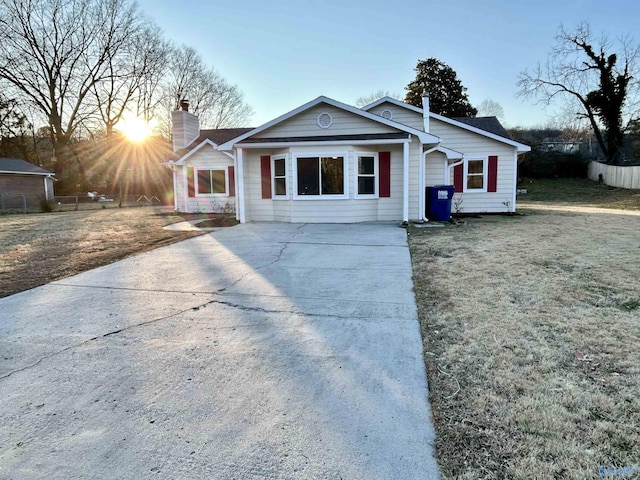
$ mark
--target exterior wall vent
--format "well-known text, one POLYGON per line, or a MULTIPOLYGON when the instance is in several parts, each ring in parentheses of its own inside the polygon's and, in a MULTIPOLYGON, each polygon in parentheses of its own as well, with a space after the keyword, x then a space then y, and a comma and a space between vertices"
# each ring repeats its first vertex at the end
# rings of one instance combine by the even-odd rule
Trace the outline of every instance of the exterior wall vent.
POLYGON ((328 113, 324 112, 317 116, 317 123, 319 127, 324 129, 329 128, 332 124, 333 123, 332 116, 328 113))
POLYGON ((386 119, 391 120, 393 116, 391 111, 387 109, 381 112, 381 116, 386 119))

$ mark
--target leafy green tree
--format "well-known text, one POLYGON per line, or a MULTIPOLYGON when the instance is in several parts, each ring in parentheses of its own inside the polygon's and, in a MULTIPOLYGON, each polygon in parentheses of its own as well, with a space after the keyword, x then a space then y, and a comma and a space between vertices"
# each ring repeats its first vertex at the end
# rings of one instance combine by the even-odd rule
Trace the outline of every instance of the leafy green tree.
POLYGON ((426 60, 419 60, 416 67, 416 77, 406 88, 405 102, 415 106, 422 107, 422 97, 424 93, 428 94, 430 111, 448 117, 475 117, 478 111, 470 103, 466 93, 467 89, 462 84, 454 70, 443 62, 432 57, 426 60))
POLYGON ((593 39, 588 24, 581 22, 574 31, 567 31, 562 25, 556 37, 557 44, 546 63, 539 65, 534 72, 523 71, 518 82, 521 96, 533 98, 546 105, 563 101, 568 102, 580 118, 587 118, 608 164, 620 164, 624 158, 621 152, 624 141, 624 135, 630 125, 630 121, 638 116, 638 104, 634 101, 640 92, 640 85, 636 79, 639 73, 636 59, 640 53, 639 47, 627 37, 621 40, 615 49, 604 36, 598 43, 593 39))

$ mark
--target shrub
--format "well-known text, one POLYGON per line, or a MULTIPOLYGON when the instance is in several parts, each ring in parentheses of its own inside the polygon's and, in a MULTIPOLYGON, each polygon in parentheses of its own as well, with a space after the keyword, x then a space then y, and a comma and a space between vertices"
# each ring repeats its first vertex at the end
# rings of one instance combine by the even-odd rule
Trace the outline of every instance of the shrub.
POLYGON ((46 213, 52 212, 53 210, 52 201, 51 201, 46 198, 41 196, 38 199, 41 211, 41 212, 46 213))
POLYGON ((544 152, 537 150, 532 150, 519 165, 519 177, 536 178, 587 178, 589 160, 579 153, 544 152))

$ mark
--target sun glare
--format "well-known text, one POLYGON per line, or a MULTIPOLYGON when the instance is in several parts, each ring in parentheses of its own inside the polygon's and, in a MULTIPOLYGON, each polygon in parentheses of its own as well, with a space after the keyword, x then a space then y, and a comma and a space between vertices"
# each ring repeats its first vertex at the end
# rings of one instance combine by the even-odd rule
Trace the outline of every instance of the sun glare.
POLYGON ((128 116, 123 119, 120 130, 130 141, 137 142, 142 142, 150 136, 152 132, 148 124, 143 120, 134 116, 128 116))

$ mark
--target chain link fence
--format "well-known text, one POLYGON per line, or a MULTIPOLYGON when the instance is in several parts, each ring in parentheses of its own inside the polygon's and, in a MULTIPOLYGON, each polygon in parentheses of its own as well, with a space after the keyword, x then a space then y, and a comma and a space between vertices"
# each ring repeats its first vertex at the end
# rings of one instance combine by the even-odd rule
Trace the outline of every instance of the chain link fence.
POLYGON ((8 195, 0 193, 0 213, 4 214, 15 213, 32 213, 56 211, 72 211, 127 207, 156 206, 168 205, 157 196, 147 194, 129 195, 97 195, 55 196, 52 200, 46 201, 42 198, 25 195, 8 195))

